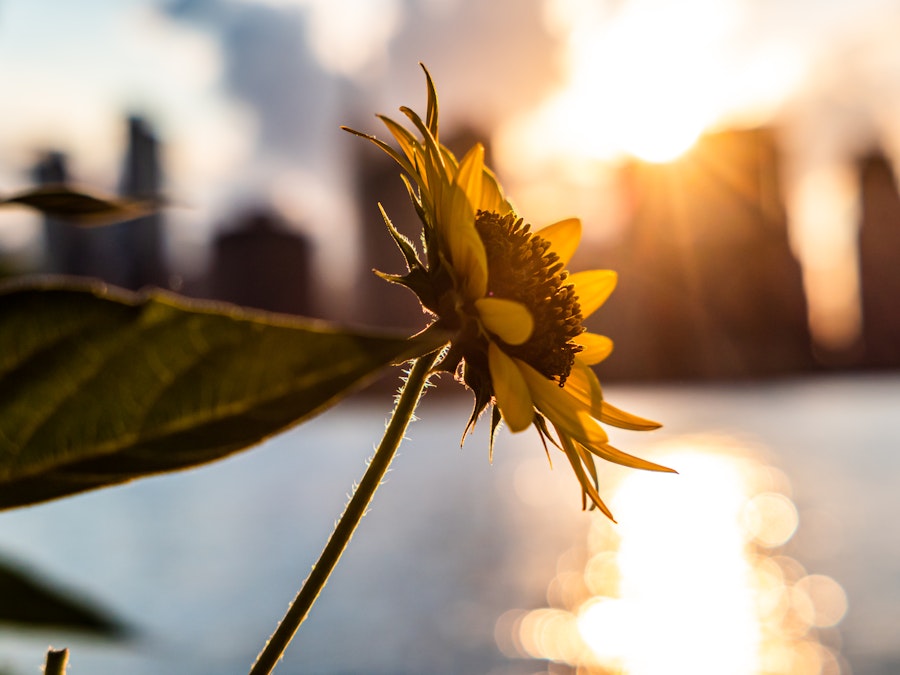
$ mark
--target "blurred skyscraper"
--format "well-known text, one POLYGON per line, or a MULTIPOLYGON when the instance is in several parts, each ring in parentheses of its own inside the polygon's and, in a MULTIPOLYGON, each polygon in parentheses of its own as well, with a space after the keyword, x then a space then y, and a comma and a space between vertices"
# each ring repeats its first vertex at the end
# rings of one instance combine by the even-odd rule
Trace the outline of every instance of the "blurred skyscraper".
MULTIPOLYGON (((68 223, 52 217, 46 217, 43 224, 44 236, 44 256, 43 271, 51 274, 88 275, 90 267, 89 262, 92 234, 89 230, 78 228, 68 223)), ((66 155, 59 152, 48 152, 42 156, 32 170, 33 180, 39 185, 65 184, 69 180, 66 155)))
POLYGON ((618 245, 596 253, 590 260, 576 259, 573 269, 588 267, 612 268, 619 272, 619 285, 608 302, 589 322, 590 329, 612 336, 616 346, 613 356, 600 369, 609 376, 643 379, 760 376, 808 370, 813 363, 800 266, 791 253, 778 177, 778 159, 774 137, 766 130, 724 132, 704 137, 692 151, 673 163, 662 165, 633 163, 622 176, 632 212, 631 222, 618 245))
MULTIPOLYGON (((162 213, 155 212, 141 218, 108 226, 85 228, 53 218, 46 218, 44 223, 45 241, 44 271, 50 273, 94 277, 118 286, 135 289, 150 285, 167 286, 167 274, 164 253, 162 213)), ((140 118, 133 117, 128 120, 128 143, 120 184, 120 192, 127 197, 158 201, 161 192, 162 174, 159 157, 159 143, 146 122, 140 118)), ((57 152, 49 152, 40 160, 33 170, 33 178, 40 185, 69 183, 65 156, 57 152)))
MULTIPOLYGON (((123 255, 122 286, 135 289, 147 285, 166 286, 168 273, 165 261, 163 216, 161 210, 156 210, 146 216, 124 223, 111 226, 110 231, 120 244, 118 254, 123 255)), ((128 143, 119 190, 122 197, 158 202, 162 195, 163 177, 161 168, 159 143, 149 124, 141 117, 132 116, 128 120, 128 143)))
POLYGON ((314 283, 311 262, 312 254, 308 239, 296 233, 276 214, 265 208, 244 214, 226 231, 217 236, 214 243, 212 266, 206 291, 198 290, 198 295, 264 310, 309 316, 313 314, 314 283))
POLYGON ((859 240, 864 350, 863 365, 874 367, 897 367, 900 363, 900 196, 894 171, 882 154, 871 154, 860 162, 861 223, 859 240))

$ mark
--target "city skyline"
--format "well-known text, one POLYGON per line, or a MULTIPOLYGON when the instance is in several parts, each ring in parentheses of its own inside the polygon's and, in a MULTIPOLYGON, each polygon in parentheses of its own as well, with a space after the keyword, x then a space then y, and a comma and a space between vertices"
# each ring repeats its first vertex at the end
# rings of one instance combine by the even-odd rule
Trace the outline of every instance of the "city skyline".
MULTIPOLYGON (((700 138, 696 148, 675 163, 655 165, 636 161, 619 173, 620 198, 633 204, 629 221, 616 241, 588 242, 573 262, 573 270, 599 263, 620 273, 620 286, 591 328, 612 336, 619 345, 615 357, 602 367, 608 377, 626 379, 754 377, 831 368, 899 367, 898 330, 890 304, 900 281, 891 253, 900 237, 900 202, 894 174, 884 155, 870 154, 859 158, 860 238, 855 266, 862 270, 858 312, 862 318, 853 342, 836 349, 815 339, 801 264, 791 250, 787 208, 779 177, 784 164, 772 130, 722 132, 700 138), (730 166, 728 175, 709 175, 710 166, 730 166)), ((44 263, 29 271, 87 275, 133 289, 153 284, 196 297, 228 301, 255 308, 341 320, 335 306, 352 306, 356 324, 415 332, 428 321, 410 294, 368 273, 356 274, 345 298, 323 297, 324 282, 317 276, 314 243, 273 204, 259 203, 215 225, 206 264, 180 271, 165 254, 166 210, 135 222, 88 230, 47 219, 44 263)), ((412 239, 417 239, 417 220, 393 165, 364 145, 356 156, 357 208, 364 213, 358 236, 364 269, 400 272, 403 263, 374 206, 380 200, 396 224, 412 239)), ((157 197, 164 182, 163 151, 146 119, 129 118, 129 144, 123 149, 120 193, 133 197, 157 197)), ((33 170, 37 183, 66 182, 66 156, 57 152, 46 155, 33 170)), ((476 141, 479 133, 471 131, 447 142, 461 149, 476 141)))

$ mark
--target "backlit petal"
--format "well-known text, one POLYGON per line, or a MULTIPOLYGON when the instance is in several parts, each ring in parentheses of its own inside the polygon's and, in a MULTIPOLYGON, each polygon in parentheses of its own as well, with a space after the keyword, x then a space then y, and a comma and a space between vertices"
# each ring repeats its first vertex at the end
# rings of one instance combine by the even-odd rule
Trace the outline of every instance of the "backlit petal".
POLYGON ((491 342, 488 349, 488 361, 495 398, 503 418, 511 431, 516 432, 524 430, 532 424, 534 417, 534 407, 528 387, 515 361, 503 352, 495 343, 491 342))
POLYGON ((565 384, 565 390, 590 410, 592 416, 604 423, 621 428, 646 431, 660 428, 660 424, 651 420, 639 417, 626 412, 610 404, 604 400, 600 383, 595 374, 589 367, 576 359, 575 363, 565 384))
POLYGON ((590 367, 576 359, 565 384, 565 391, 576 399, 589 411, 592 417, 599 418, 602 411, 603 394, 600 382, 590 367))
POLYGON ((455 184, 446 184, 443 193, 443 200, 438 218, 439 230, 450 254, 451 262, 457 277, 467 298, 473 300, 485 295, 487 287, 487 257, 484 245, 475 227, 474 213, 463 190, 455 184))
POLYGON ((532 335, 534 328, 534 321, 532 315, 525 305, 515 301, 499 298, 485 297, 475 301, 475 306, 485 327, 509 345, 520 345, 527 341, 532 335))
POLYGON ((619 409, 604 401, 601 406, 601 412, 598 418, 604 423, 621 428, 633 430, 653 430, 661 427, 662 425, 654 421, 639 417, 619 409))
POLYGON ((567 281, 575 285, 575 290, 580 304, 582 317, 586 318, 603 304, 615 288, 617 280, 617 275, 615 271, 607 270, 592 270, 575 273, 569 276, 567 281))
POLYGON ((549 379, 522 361, 516 360, 530 391, 535 407, 561 432, 586 445, 598 445, 608 442, 608 436, 598 422, 592 418, 588 407, 554 381, 549 379))
POLYGON ((378 116, 388 129, 408 159, 411 165, 416 165, 417 157, 421 157, 421 146, 409 131, 390 118, 382 115, 378 116))
POLYGON ((582 231, 581 221, 577 218, 568 218, 538 230, 536 234, 550 242, 552 251, 558 255, 563 265, 568 265, 580 242, 582 231))
POLYGON ((572 342, 582 347, 582 351, 577 353, 576 358, 577 359, 588 365, 594 365, 603 361, 612 352, 613 346, 612 340, 606 336, 585 332, 572 339, 572 342))
MULTIPOLYGON (((583 490, 583 494, 589 496, 594 504, 612 521, 616 522, 611 512, 602 500, 595 487, 586 473, 584 460, 578 450, 574 442, 563 434, 557 428, 557 434, 562 438, 562 448, 570 463, 583 490)), ((586 466, 592 470, 593 464, 592 462, 586 466)))
POLYGON ((511 206, 504 196, 501 188, 495 176, 488 167, 484 167, 482 175, 482 189, 481 202, 475 206, 479 209, 496 213, 501 216, 505 215, 512 210, 511 206))
POLYGON ((586 445, 585 447, 594 454, 608 461, 632 468, 654 471, 677 473, 675 470, 628 454, 617 449, 607 443, 606 444, 586 445))
POLYGON ((465 156, 459 166, 459 171, 456 178, 456 182, 464 191, 473 209, 478 209, 482 199, 484 156, 484 148, 480 143, 473 146, 465 156))

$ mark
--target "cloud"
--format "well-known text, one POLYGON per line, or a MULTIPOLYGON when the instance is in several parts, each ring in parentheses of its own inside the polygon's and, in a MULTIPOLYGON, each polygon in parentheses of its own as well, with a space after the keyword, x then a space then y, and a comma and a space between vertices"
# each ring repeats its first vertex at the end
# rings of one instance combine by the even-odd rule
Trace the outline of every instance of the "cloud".
POLYGON ((478 126, 494 127, 502 120, 536 104, 559 83, 564 68, 562 44, 548 30, 543 0, 445 0, 441 2, 407 2, 405 20, 390 47, 391 78, 404 78, 406 86, 404 102, 421 100, 422 81, 413 64, 420 61, 427 64, 443 94, 442 110, 450 123, 459 120, 478 126))
POLYGON ((223 61, 223 78, 226 89, 250 108, 257 118, 258 150, 266 156, 294 161, 322 154, 322 126, 332 121, 338 84, 323 68, 303 37, 307 29, 308 15, 301 8, 290 6, 281 8, 258 3, 229 2, 225 0, 184 0, 168 7, 169 14, 178 19, 189 20, 213 33, 220 42, 223 61))
POLYGON ((477 0, 179 0, 166 6, 171 16, 202 26, 219 37, 226 64, 225 81, 231 92, 253 107, 259 117, 262 149, 282 155, 306 155, 322 150, 322 138, 329 138, 324 126, 348 121, 363 100, 367 109, 394 111, 399 103, 408 104, 423 100, 422 75, 415 64, 425 62, 438 80, 446 119, 489 127, 523 107, 533 106, 560 77, 559 46, 546 29, 542 0, 502 0, 488 3, 477 0))

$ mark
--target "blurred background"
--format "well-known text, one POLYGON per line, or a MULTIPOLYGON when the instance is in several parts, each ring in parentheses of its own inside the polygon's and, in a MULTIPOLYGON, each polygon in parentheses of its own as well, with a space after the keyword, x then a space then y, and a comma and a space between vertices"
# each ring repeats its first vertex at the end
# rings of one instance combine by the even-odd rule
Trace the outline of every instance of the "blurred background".
MULTIPOLYGON (((415 237, 418 226, 394 166, 374 147, 339 130, 341 123, 386 138, 375 111, 400 118, 399 105, 425 111, 424 62, 439 87, 443 140, 460 153, 480 140, 518 211, 537 227, 577 214, 585 224, 585 242, 570 267, 617 269, 620 286, 588 327, 613 337, 616 352, 597 369, 611 402, 665 424, 651 436, 622 435, 617 444, 674 466, 681 476, 634 476, 603 467, 602 485, 620 525, 580 512, 576 483, 558 460, 551 472, 536 437, 503 435, 491 466, 480 433, 457 452, 469 399, 449 380, 427 402, 385 488, 282 670, 309 673, 696 673, 885 674, 900 671, 900 546, 890 524, 900 511, 900 432, 890 423, 900 404, 900 204, 895 173, 900 144, 900 6, 888 0, 682 0, 171 0, 1 0, 0 5, 0 194, 57 182, 139 198, 163 197, 166 209, 138 221, 90 231, 8 209, 0 218, 0 275, 57 273, 95 276, 131 289, 153 284, 192 296, 413 332, 425 322, 411 295, 377 280, 369 270, 403 271, 376 208, 380 200, 400 229, 415 237)), ((140 639, 112 645, 0 626, 0 672, 33 672, 49 639, 74 646, 73 672, 240 672, 247 667, 314 560, 381 430, 396 377, 252 453, 211 467, 0 515, 0 554, 99 601, 137 628, 140 639)))

